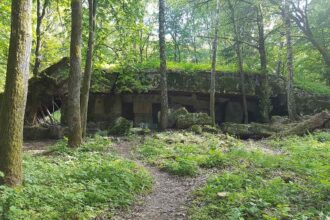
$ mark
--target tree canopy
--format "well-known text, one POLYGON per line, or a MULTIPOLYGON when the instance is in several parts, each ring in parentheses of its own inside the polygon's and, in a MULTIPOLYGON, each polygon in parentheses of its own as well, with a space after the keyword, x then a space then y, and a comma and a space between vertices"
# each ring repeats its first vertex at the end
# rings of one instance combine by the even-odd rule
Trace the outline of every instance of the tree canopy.
MULTIPOLYGON (((126 1, 99 0, 98 5, 98 12, 95 40, 94 63, 94 69, 115 69, 126 73, 119 76, 124 84, 135 84, 134 79, 135 70, 141 68, 154 68, 158 66, 158 14, 157 1, 132 0, 126 1)), ((278 1, 269 0, 263 1, 256 0, 238 1, 231 1, 221 1, 221 6, 219 28, 219 41, 217 65, 219 69, 237 71, 235 47, 235 31, 230 13, 230 2, 235 9, 236 18, 242 51, 243 66, 245 71, 261 72, 258 50, 259 43, 258 34, 258 19, 262 14, 265 37, 265 47, 267 55, 268 73, 286 75, 284 24, 281 18, 282 10, 278 1)), ((318 85, 325 85, 326 81, 330 78, 328 60, 330 40, 329 35, 330 30, 329 21, 330 2, 325 0, 317 1, 294 0, 289 2, 293 23, 292 32, 294 52, 295 81, 297 85, 312 89, 321 90, 318 85)), ((206 67, 210 69, 212 44, 214 32, 213 28, 216 1, 208 1, 198 0, 194 1, 184 0, 177 1, 170 0, 166 1, 166 35, 168 66, 196 65, 196 69, 206 67)), ((40 52, 40 71, 64 57, 69 56, 70 30, 70 4, 69 0, 61 1, 35 0, 33 15, 33 52, 37 46, 37 34, 36 30, 38 22, 37 4, 40 3, 39 16, 44 14, 40 27, 41 37, 40 52)), ((0 75, 4 80, 7 54, 9 41, 10 21, 10 0, 5 0, 0 3, 1 14, 0 53, 1 58, 0 67, 0 75)), ((88 3, 83 2, 83 54, 86 54, 88 38, 88 3)), ((30 63, 33 70, 35 64, 35 53, 33 53, 30 63)))

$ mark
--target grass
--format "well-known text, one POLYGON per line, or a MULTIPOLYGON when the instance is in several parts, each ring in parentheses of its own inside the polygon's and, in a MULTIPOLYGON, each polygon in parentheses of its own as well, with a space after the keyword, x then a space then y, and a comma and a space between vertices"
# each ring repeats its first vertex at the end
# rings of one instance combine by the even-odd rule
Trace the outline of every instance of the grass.
MULTIPOLYGON (((307 78, 307 79, 297 77, 295 80, 295 83, 297 87, 305 91, 313 93, 319 95, 325 95, 330 96, 330 87, 322 83, 315 79, 311 79, 307 78)), ((193 72, 200 71, 211 71, 211 63, 193 63, 183 62, 179 63, 171 61, 168 61, 167 66, 168 70, 177 71, 193 72)), ((216 70, 219 71, 231 73, 237 73, 237 67, 235 63, 227 65, 217 65, 216 70)), ((152 61, 146 62, 140 65, 139 68, 145 70, 153 70, 159 68, 159 61, 155 60, 157 61, 152 61)), ((258 74, 258 71, 251 69, 247 66, 245 66, 244 69, 246 73, 251 74, 258 74)))
MULTIPOLYGON (((184 71, 188 72, 201 71, 211 71, 211 64, 209 63, 196 63, 182 62, 178 63, 178 62, 169 61, 168 60, 167 65, 168 70, 177 71, 184 71)), ((235 63, 228 65, 217 65, 216 70, 218 71, 236 73, 237 71, 237 66, 235 63)), ((140 69, 144 69, 151 70, 158 69, 160 64, 158 60, 154 61, 145 62, 139 66, 140 69)), ((246 72, 250 73, 251 72, 255 72, 247 67, 246 65, 244 68, 246 72)))
POLYGON ((205 133, 201 135, 197 135, 191 132, 184 131, 182 132, 174 131, 176 132, 166 132, 157 134, 146 138, 145 143, 138 148, 137 151, 141 158, 149 163, 158 167, 172 174, 183 176, 192 176, 198 174, 200 167, 206 168, 222 167, 225 162, 224 159, 224 151, 229 148, 233 147, 240 144, 237 140, 228 136, 205 133))
POLYGON ((323 95, 330 96, 330 87, 324 84, 318 82, 314 82, 309 80, 296 79, 295 82, 298 88, 302 89, 305 91, 320 95, 323 95))
POLYGON ((329 177, 330 169, 330 133, 318 133, 304 137, 291 137, 284 140, 273 140, 268 143, 272 149, 279 153, 269 153, 255 149, 246 149, 242 147, 232 148, 225 156, 226 159, 232 162, 229 168, 211 178, 205 186, 196 192, 196 199, 191 210, 191 219, 330 219, 330 181, 329 177))
POLYGON ((66 148, 66 141, 62 141, 50 149, 46 156, 34 156, 29 154, 25 154, 24 159, 24 183, 21 187, 14 189, 7 188, 2 186, 0 189, 0 219, 18 220, 23 219, 91 219, 107 209, 110 217, 116 209, 127 207, 133 202, 136 195, 148 191, 152 185, 152 180, 148 172, 134 163, 116 156, 109 150, 110 140, 99 137, 97 137, 86 142, 81 148, 74 150, 66 148))
MULTIPOLYGON (((330 87, 325 85, 326 84, 322 82, 316 77, 296 77, 294 81, 296 86, 301 89, 308 92, 319 95, 323 95, 330 96, 330 87)), ((197 63, 181 62, 179 63, 171 61, 167 61, 167 66, 168 70, 173 71, 182 71, 190 73, 201 71, 211 71, 211 63, 197 63)), ((138 65, 133 68, 137 69, 134 71, 143 70, 154 70, 158 69, 160 64, 158 60, 151 60, 138 65)), ((237 73, 237 67, 235 63, 225 65, 217 65, 216 70, 218 71, 230 73, 237 73)), ((113 72, 120 71, 120 67, 117 65, 109 65, 105 67, 109 72, 113 72)), ((244 66, 245 73, 250 74, 258 74, 257 70, 249 68, 248 66, 244 66)))

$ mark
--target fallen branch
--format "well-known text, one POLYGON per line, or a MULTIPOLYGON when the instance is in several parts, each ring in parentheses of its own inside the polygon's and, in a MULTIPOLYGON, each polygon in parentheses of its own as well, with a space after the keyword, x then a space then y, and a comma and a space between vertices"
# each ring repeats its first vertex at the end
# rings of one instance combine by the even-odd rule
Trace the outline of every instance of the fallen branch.
POLYGON ((223 132, 232 135, 245 139, 252 138, 257 139, 261 138, 276 137, 280 136, 281 137, 293 135, 303 135, 309 132, 312 132, 318 129, 325 128, 330 122, 330 113, 326 111, 319 113, 301 121, 289 123, 286 123, 285 121, 278 123, 263 124, 257 123, 246 124, 224 123, 222 127, 223 132))

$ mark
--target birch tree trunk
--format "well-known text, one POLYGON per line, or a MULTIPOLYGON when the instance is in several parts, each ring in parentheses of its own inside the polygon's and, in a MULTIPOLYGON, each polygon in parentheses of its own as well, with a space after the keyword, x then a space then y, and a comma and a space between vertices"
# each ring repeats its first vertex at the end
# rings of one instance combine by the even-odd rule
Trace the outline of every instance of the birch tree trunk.
POLYGON ((81 49, 82 27, 82 4, 81 0, 71 0, 72 20, 71 23, 72 27, 71 32, 70 59, 70 72, 69 81, 68 108, 68 113, 69 137, 68 143, 69 147, 79 147, 82 141, 81 117, 80 110, 80 98, 81 76, 81 49))
POLYGON ((88 0, 89 4, 89 32, 88 47, 84 74, 83 79, 81 93, 81 118, 82 136, 85 137, 86 135, 87 123, 88 105, 89 99, 89 95, 91 79, 93 63, 94 40, 95 36, 96 20, 96 0, 88 0))
POLYGON ((5 90, 1 107, 0 118, 0 171, 4 173, 4 178, 0 179, 1 183, 13 187, 22 184, 22 154, 23 134, 24 116, 26 104, 28 84, 29 74, 29 67, 32 39, 32 22, 31 18, 32 8, 32 0, 12 0, 11 13, 11 30, 9 52, 7 66, 7 72, 5 90))
POLYGON ((165 130, 167 128, 168 122, 168 102, 167 81, 167 73, 166 52, 165 31, 165 0, 159 0, 159 35, 160 57, 160 70, 161 82, 160 80, 161 88, 161 109, 160 122, 160 126, 161 130, 165 130))
POLYGON ((218 41, 218 37, 220 18, 220 0, 217 0, 216 12, 215 16, 214 27, 214 37, 212 45, 212 66, 210 80, 210 116, 212 120, 212 124, 215 125, 215 79, 216 69, 217 55, 218 41))

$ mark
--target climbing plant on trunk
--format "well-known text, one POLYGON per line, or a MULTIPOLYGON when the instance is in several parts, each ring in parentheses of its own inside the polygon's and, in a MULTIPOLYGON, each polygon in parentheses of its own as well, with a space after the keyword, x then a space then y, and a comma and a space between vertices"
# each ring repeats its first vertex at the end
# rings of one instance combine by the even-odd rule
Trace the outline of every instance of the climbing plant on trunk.
POLYGON ((167 128, 168 122, 168 104, 167 83, 167 71, 166 56, 166 52, 165 31, 165 0, 159 0, 159 38, 160 60, 160 73, 161 81, 160 79, 161 93, 161 105, 160 124, 160 128, 163 130, 167 128))
POLYGON ((215 125, 215 82, 216 66, 217 58, 218 38, 219 33, 220 13, 220 0, 217 0, 216 12, 215 16, 214 25, 214 37, 212 47, 212 66, 210 80, 210 116, 212 120, 212 124, 215 125))
POLYGON ((5 175, 1 178, 1 182, 12 187, 22 184, 22 154, 23 134, 24 116, 26 103, 29 74, 29 64, 31 48, 32 28, 31 11, 32 13, 32 0, 12 0, 11 11, 11 30, 9 52, 7 64, 7 74, 6 78, 5 91, 1 105, 0 120, 0 171, 5 175))
POLYGON ((86 135, 87 118, 88 108, 89 95, 91 79, 93 63, 94 40, 95 36, 96 18, 96 0, 88 0, 89 4, 89 33, 88 44, 87 55, 86 59, 85 70, 82 83, 81 96, 81 120, 82 134, 84 138, 86 135))
POLYGON ((81 51, 82 29, 82 4, 81 0, 71 0, 71 8, 72 12, 71 19, 71 33, 70 56, 70 69, 68 95, 68 124, 69 128, 68 145, 71 147, 79 147, 82 141, 81 117, 80 110, 80 98, 81 76, 81 51))

